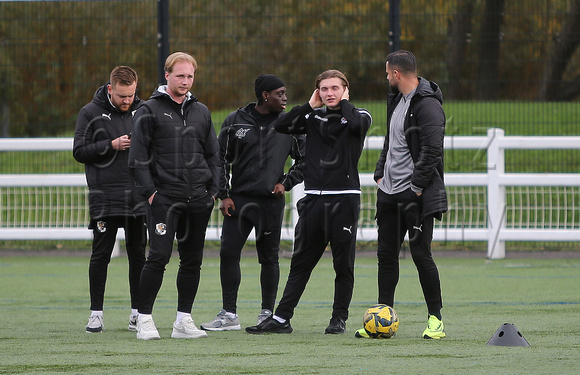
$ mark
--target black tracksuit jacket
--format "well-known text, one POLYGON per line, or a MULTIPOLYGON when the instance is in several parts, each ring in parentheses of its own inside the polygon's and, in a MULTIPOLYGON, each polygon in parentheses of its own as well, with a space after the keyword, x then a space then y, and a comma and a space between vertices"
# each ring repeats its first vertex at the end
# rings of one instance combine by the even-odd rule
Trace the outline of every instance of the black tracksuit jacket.
POLYGON ((128 112, 120 112, 109 100, 107 84, 97 89, 91 102, 83 107, 78 115, 73 144, 73 156, 80 163, 84 163, 87 183, 89 190, 89 210, 91 219, 96 219, 113 216, 131 216, 145 214, 144 207, 137 204, 144 199, 135 192, 134 180, 127 166, 129 151, 118 151, 113 149, 112 140, 131 133, 133 124, 132 119, 133 115, 140 104, 140 99, 136 96, 128 112))
POLYGON ((230 193, 261 197, 273 197, 272 191, 277 183, 283 184, 287 192, 303 180, 302 171, 302 162, 304 151, 304 137, 285 135, 275 131, 276 118, 266 126, 261 125, 261 121, 256 115, 254 110, 256 103, 251 103, 244 107, 230 113, 224 121, 218 138, 220 146, 220 180, 218 198, 223 199, 230 197, 230 193), (284 165, 289 155, 296 161, 290 168, 287 174, 284 173, 284 165))
POLYGON ((366 109, 359 109, 345 99, 340 102, 340 109, 336 111, 331 110, 326 107, 313 110, 308 102, 303 105, 294 107, 290 112, 281 115, 275 129, 281 133, 298 134, 306 134, 306 147, 304 173, 305 191, 318 191, 322 195, 326 191, 360 191, 360 183, 358 171, 358 162, 364 146, 365 135, 372 124, 372 117, 366 109))
POLYGON ((176 201, 186 202, 204 197, 209 193, 215 197, 218 191, 219 169, 219 148, 209 109, 192 95, 181 104, 176 103, 165 91, 165 86, 159 86, 148 101, 144 102, 135 115, 129 158, 129 165, 135 177, 140 193, 147 197, 157 191, 167 197, 176 201))

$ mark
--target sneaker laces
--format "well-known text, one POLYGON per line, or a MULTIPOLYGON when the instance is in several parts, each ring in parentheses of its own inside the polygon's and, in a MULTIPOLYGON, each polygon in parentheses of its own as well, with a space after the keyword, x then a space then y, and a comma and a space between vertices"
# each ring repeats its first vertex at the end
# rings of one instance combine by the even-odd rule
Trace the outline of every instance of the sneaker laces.
POLYGON ((222 309, 217 315, 215 319, 214 318, 214 322, 219 322, 223 324, 226 324, 228 320, 228 318, 233 320, 235 318, 229 317, 228 316, 226 310, 222 309))
POLYGON ((140 328, 145 331, 152 331, 156 330, 156 328, 153 319, 147 319, 149 320, 142 321, 140 325, 140 328))
POLYGON ((189 317, 186 317, 181 320, 181 324, 185 329, 197 331, 198 329, 195 324, 193 319, 189 317))
POLYGON ((88 326, 91 327, 102 326, 103 324, 103 318, 97 315, 91 315, 89 319, 89 321, 88 326))
POLYGON ((436 331, 441 330, 442 321, 437 318, 436 316, 432 315, 430 315, 428 321, 428 329, 432 331, 436 331))

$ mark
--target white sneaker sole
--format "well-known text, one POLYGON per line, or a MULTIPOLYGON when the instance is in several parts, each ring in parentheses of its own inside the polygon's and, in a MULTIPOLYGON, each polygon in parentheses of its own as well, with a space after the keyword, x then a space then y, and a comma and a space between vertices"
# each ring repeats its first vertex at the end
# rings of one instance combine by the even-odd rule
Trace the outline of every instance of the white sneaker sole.
POLYGON ((209 331, 228 331, 241 330, 241 325, 237 325, 221 327, 204 327, 203 325, 200 327, 204 330, 209 331))
POLYGON ((137 333, 136 338, 142 340, 160 340, 161 338, 158 333, 156 336, 155 334, 148 334, 144 335, 144 334, 137 333))
POLYGON ((203 331, 197 331, 193 333, 186 333, 178 331, 174 329, 171 335, 171 338, 182 338, 186 339, 191 338, 205 338, 209 336, 203 331))

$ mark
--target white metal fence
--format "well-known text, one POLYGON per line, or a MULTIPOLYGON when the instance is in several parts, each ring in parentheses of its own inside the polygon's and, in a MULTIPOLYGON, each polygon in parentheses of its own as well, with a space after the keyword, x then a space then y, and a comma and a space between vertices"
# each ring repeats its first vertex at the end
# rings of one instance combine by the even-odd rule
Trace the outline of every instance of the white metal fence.
MULTIPOLYGON (((450 209, 441 222, 436 222, 434 241, 487 241, 487 257, 491 259, 505 258, 505 241, 580 241, 580 173, 505 173, 505 149, 580 149, 580 137, 506 137, 502 129, 489 129, 486 136, 454 136, 445 138, 445 150, 472 149, 487 155, 487 167, 480 173, 446 173, 445 179, 448 190, 450 209)), ((0 174, 0 240, 89 240, 92 233, 87 230, 88 210, 86 181, 83 174, 0 174)), ((362 173, 361 215, 358 236, 359 241, 375 241, 377 234, 374 220, 375 186, 371 173, 362 173)), ((44 138, 40 139, 0 139, 0 151, 72 151, 72 138, 44 138)), ((283 240, 292 240, 294 224, 297 219, 296 203, 303 195, 303 187, 299 185, 293 189, 287 206, 282 236, 283 240)), ((213 213, 207 232, 207 240, 218 240, 220 236, 221 218, 217 209, 213 213)), ((382 149, 383 137, 367 137, 365 149, 382 149)), ((124 238, 121 231, 119 239, 124 238)))

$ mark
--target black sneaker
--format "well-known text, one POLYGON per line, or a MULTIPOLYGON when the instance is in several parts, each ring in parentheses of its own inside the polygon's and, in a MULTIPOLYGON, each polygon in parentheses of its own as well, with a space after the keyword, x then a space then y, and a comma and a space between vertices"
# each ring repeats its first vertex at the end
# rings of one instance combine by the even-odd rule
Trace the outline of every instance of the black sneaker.
POLYGON ((292 333, 293 330, 288 320, 284 323, 280 323, 271 316, 259 324, 255 326, 246 327, 246 332, 252 334, 278 333, 285 333, 287 334, 292 333))
POLYGON ((344 319, 340 317, 334 317, 330 319, 330 321, 329 325, 325 330, 325 334, 342 334, 346 332, 346 324, 344 319))

